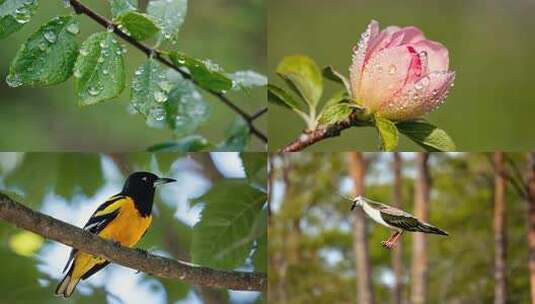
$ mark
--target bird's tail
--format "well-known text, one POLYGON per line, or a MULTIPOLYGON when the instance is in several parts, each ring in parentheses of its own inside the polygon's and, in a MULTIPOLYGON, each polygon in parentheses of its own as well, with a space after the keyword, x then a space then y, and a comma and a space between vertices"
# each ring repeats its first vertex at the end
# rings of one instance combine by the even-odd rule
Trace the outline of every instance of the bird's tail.
POLYGON ((433 234, 443 235, 447 236, 450 235, 446 232, 430 224, 426 223, 420 223, 418 226, 418 227, 421 232, 433 234))
POLYGON ((63 279, 58 285, 56 289, 55 294, 56 296, 69 297, 71 296, 75 289, 80 279, 81 278, 74 278, 72 275, 72 267, 71 269, 66 275, 63 279))

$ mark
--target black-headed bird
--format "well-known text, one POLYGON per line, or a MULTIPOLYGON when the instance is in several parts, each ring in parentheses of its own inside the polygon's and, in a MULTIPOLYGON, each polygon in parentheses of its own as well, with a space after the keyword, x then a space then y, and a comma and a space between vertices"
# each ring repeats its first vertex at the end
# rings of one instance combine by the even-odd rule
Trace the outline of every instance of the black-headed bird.
POLYGON ((376 222, 389 228, 394 231, 388 240, 380 242, 383 246, 389 249, 395 245, 404 231, 429 233, 448 236, 448 233, 432 225, 419 220, 418 218, 402 210, 377 202, 371 200, 359 195, 352 200, 353 202, 351 209, 352 210, 357 207, 361 207, 366 215, 376 222))
MULTIPOLYGON (((126 247, 132 247, 141 239, 151 224, 152 218, 151 214, 155 189, 159 185, 176 181, 170 178, 161 178, 149 172, 135 172, 128 177, 120 193, 110 198, 98 207, 85 225, 83 229, 106 239, 112 240, 126 247)), ((104 258, 85 253, 73 248, 63 272, 69 269, 67 273, 56 289, 55 294, 59 296, 67 297, 71 296, 80 280, 85 280, 109 264, 104 258)))

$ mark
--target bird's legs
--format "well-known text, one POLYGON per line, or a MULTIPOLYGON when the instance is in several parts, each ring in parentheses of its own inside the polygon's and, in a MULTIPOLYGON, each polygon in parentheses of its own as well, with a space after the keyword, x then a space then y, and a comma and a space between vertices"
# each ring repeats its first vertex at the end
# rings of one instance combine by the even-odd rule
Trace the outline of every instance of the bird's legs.
POLYGON ((394 247, 400 237, 402 233, 403 232, 397 231, 395 231, 389 238, 389 239, 380 243, 386 248, 390 249, 394 247))

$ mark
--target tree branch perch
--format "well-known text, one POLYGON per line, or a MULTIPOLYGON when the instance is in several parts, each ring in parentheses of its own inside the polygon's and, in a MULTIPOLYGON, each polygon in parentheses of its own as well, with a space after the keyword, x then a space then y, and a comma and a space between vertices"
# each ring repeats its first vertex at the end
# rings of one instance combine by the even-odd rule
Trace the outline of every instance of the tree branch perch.
POLYGON ((0 192, 0 218, 15 225, 20 228, 31 231, 46 238, 51 239, 94 255, 100 256, 112 262, 162 278, 183 280, 191 283, 214 288, 223 288, 237 290, 246 290, 265 291, 267 287, 267 276, 263 273, 215 270, 207 267, 198 266, 181 261, 150 254, 140 250, 124 247, 90 233, 79 228, 44 214, 35 211, 13 200, 4 194, 0 192))
MULTIPOLYGON (((144 53, 148 56, 154 56, 158 61, 181 74, 183 78, 187 79, 197 84, 190 74, 182 70, 165 57, 161 52, 142 43, 127 35, 123 32, 110 20, 100 15, 82 3, 78 0, 68 0, 76 14, 84 14, 105 28, 113 28, 113 32, 124 40, 144 53)), ((255 127, 253 121, 257 118, 252 115, 250 115, 236 105, 222 93, 211 90, 204 89, 209 93, 217 98, 244 119, 248 125, 251 133, 265 143, 267 143, 267 139, 266 135, 255 127)))

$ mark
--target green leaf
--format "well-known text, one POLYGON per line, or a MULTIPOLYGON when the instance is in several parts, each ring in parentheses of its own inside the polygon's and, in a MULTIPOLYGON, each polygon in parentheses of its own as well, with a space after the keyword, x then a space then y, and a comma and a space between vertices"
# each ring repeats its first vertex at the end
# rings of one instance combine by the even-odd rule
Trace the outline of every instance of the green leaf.
POLYGON ((381 149, 384 151, 393 151, 397 148, 399 138, 398 131, 395 124, 391 121, 387 119, 380 117, 375 117, 375 126, 379 134, 381 141, 381 149))
POLYGON ((258 153, 250 152, 244 153, 243 151, 240 155, 242 162, 244 170, 248 179, 249 180, 260 185, 264 189, 266 188, 267 178, 267 153, 258 153))
POLYGON ((297 101, 287 92, 284 89, 272 84, 268 84, 268 101, 278 105, 286 107, 292 110, 299 110, 299 105, 297 101))
POLYGON ((334 103, 325 107, 321 113, 319 119, 319 124, 327 125, 336 123, 345 119, 351 115, 355 108, 350 105, 351 104, 345 103, 334 103))
POLYGON ((169 80, 167 76, 166 71, 157 60, 150 58, 148 60, 136 69, 132 82, 131 99, 131 105, 137 112, 145 116, 149 116, 150 110, 154 108, 163 107, 163 105, 168 99, 168 95, 174 85, 169 80))
POLYGON ((123 57, 123 49, 120 44, 116 41, 112 34, 107 32, 100 32, 92 35, 82 44, 78 58, 75 65, 74 71, 76 92, 82 106, 95 104, 118 96, 123 90, 125 86, 125 71, 123 57))
POLYGON ((218 92, 224 92, 232 88, 232 80, 224 74, 222 69, 217 65, 208 60, 203 61, 189 56, 180 52, 172 52, 170 55, 171 60, 177 65, 181 67, 186 67, 190 72, 192 77, 201 87, 218 92))
POLYGON ((13 87, 22 85, 35 86, 47 86, 57 84, 66 81, 72 74, 74 64, 76 59, 78 47, 75 37, 79 30, 78 23, 76 19, 72 16, 54 17, 51 21, 50 21, 41 26, 39 30, 32 34, 25 43, 21 46, 11 64, 9 74, 6 79, 7 84, 13 87))
POLYGON ((255 271, 260 272, 267 272, 267 233, 257 239, 256 244, 256 248, 253 257, 253 262, 255 269, 255 271))
POLYGON ((218 145, 218 151, 243 151, 246 147, 249 141, 250 136, 250 132, 249 127, 243 118, 237 117, 233 122, 227 129, 225 133, 226 136, 226 140, 218 145))
POLYGON ((134 11, 138 10, 137 9, 136 0, 110 0, 111 11, 113 16, 116 17, 127 12, 134 11))
POLYGON ((409 121, 405 122, 400 122, 396 124, 399 131, 408 137, 413 141, 428 151, 440 151, 447 152, 456 150, 455 144, 453 141, 445 131, 425 121, 409 121))
POLYGON ((142 41, 150 38, 157 34, 160 30, 151 16, 141 13, 133 11, 128 11, 121 14, 116 18, 119 28, 124 32, 132 36, 135 40, 142 41))
POLYGON ((211 147, 211 145, 208 140, 201 136, 197 135, 191 135, 180 139, 176 141, 172 141, 158 144, 152 146, 148 148, 148 151, 153 152, 196 152, 204 150, 211 147))
POLYGON ((349 85, 348 81, 342 74, 337 71, 331 66, 326 66, 322 71, 322 75, 326 78, 333 81, 337 82, 343 85, 348 89, 349 89, 349 85))
POLYGON ((283 79, 287 81, 288 85, 298 93, 311 107, 315 107, 319 101, 322 94, 323 88, 321 73, 316 63, 309 57, 301 55, 286 56, 279 64, 276 71, 283 79))
POLYGON ((180 28, 184 21, 187 12, 188 0, 154 0, 149 2, 147 10, 148 14, 154 17, 162 30, 163 37, 168 40, 174 41, 177 37, 180 28))
POLYGON ((194 84, 187 80, 183 79, 179 79, 175 81, 175 86, 168 95, 168 101, 164 103, 166 114, 166 121, 169 127, 173 129, 175 134, 179 136, 187 135, 193 132, 206 121, 210 113, 208 105, 204 100, 202 96, 198 91, 194 84))
MULTIPOLYGON (((328 99, 323 108, 325 109, 336 104, 347 102, 347 103, 351 102, 350 98, 346 90, 340 90, 336 92, 328 99)), ((355 103, 351 103, 351 107, 357 108, 356 104, 355 103)))
POLYGON ((251 70, 244 71, 237 71, 226 75, 233 81, 233 85, 232 89, 235 90, 245 89, 249 89, 256 86, 266 86, 268 81, 266 76, 263 75, 251 70))
POLYGON ((242 180, 228 179, 216 183, 208 192, 196 201, 201 201, 206 203, 201 215, 201 219, 194 227, 192 243, 192 261, 200 265, 223 269, 233 269, 244 264, 252 249, 253 241, 251 237, 256 218, 266 200, 266 194, 252 187, 242 180))
POLYGON ((31 18, 35 13, 38 5, 38 0, 0 0, 0 39, 4 38, 17 31, 25 24, 29 22, 31 18))

